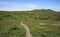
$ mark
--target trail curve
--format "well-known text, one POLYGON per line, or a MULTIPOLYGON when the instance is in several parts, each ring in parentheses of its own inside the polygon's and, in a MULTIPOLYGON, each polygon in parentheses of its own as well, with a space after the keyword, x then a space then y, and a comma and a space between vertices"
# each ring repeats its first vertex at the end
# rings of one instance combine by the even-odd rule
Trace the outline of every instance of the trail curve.
POLYGON ((25 28, 26 32, 26 36, 24 37, 32 37, 32 35, 31 35, 29 27, 23 23, 23 21, 19 24, 21 25, 25 28))

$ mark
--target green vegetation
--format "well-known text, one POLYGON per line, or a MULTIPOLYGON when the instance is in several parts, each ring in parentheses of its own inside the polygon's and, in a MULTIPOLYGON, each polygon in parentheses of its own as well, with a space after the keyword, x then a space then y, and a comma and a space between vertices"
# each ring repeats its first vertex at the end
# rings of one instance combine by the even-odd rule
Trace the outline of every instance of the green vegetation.
POLYGON ((25 24, 30 28, 32 36, 35 37, 60 37, 60 12, 57 12, 49 9, 47 10, 39 10, 25 11, 9 11, 11 12, 7 11, 0 11, 0 37, 25 37, 26 32, 24 28, 25 27, 20 26, 20 22, 23 21, 24 21, 25 24))

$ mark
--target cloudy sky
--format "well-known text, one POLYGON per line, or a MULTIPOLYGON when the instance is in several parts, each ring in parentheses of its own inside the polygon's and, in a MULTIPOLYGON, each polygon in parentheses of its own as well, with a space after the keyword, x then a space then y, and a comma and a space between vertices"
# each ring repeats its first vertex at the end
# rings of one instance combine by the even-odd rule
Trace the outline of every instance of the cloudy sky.
POLYGON ((56 11, 60 11, 60 0, 0 0, 0 11, 4 10, 5 11, 17 11, 26 10, 39 9, 51 9, 56 11))

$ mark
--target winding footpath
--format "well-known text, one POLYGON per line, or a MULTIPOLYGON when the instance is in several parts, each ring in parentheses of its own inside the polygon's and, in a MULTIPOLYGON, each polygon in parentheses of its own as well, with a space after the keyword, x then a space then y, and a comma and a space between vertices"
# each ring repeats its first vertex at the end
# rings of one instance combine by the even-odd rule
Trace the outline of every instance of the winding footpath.
POLYGON ((25 28, 26 32, 26 36, 24 37, 32 37, 32 35, 31 35, 29 27, 23 23, 23 21, 19 24, 21 25, 25 28))

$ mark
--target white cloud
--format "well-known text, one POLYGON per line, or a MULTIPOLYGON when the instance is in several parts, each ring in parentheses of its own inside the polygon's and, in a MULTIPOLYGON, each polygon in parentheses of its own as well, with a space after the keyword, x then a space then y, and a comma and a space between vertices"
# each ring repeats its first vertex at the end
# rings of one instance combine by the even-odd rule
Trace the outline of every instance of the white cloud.
POLYGON ((34 9, 40 7, 37 5, 31 4, 27 4, 27 7, 32 8, 34 9))
POLYGON ((0 10, 30 10, 38 8, 38 5, 27 3, 28 4, 24 3, 13 2, 0 2, 0 4, 3 4, 5 6, 0 6, 1 7, 3 8, 0 8, 0 10))
POLYGON ((43 9, 41 8, 46 9, 51 9, 55 10, 60 11, 60 5, 55 5, 47 6, 34 4, 30 3, 26 3, 14 2, 6 2, 0 1, 0 10, 7 10, 12 11, 12 10, 16 11, 20 10, 18 11, 23 10, 28 10, 39 9, 43 9))
POLYGON ((52 9, 56 11, 60 11, 60 5, 52 5, 47 7, 48 9, 52 9))

